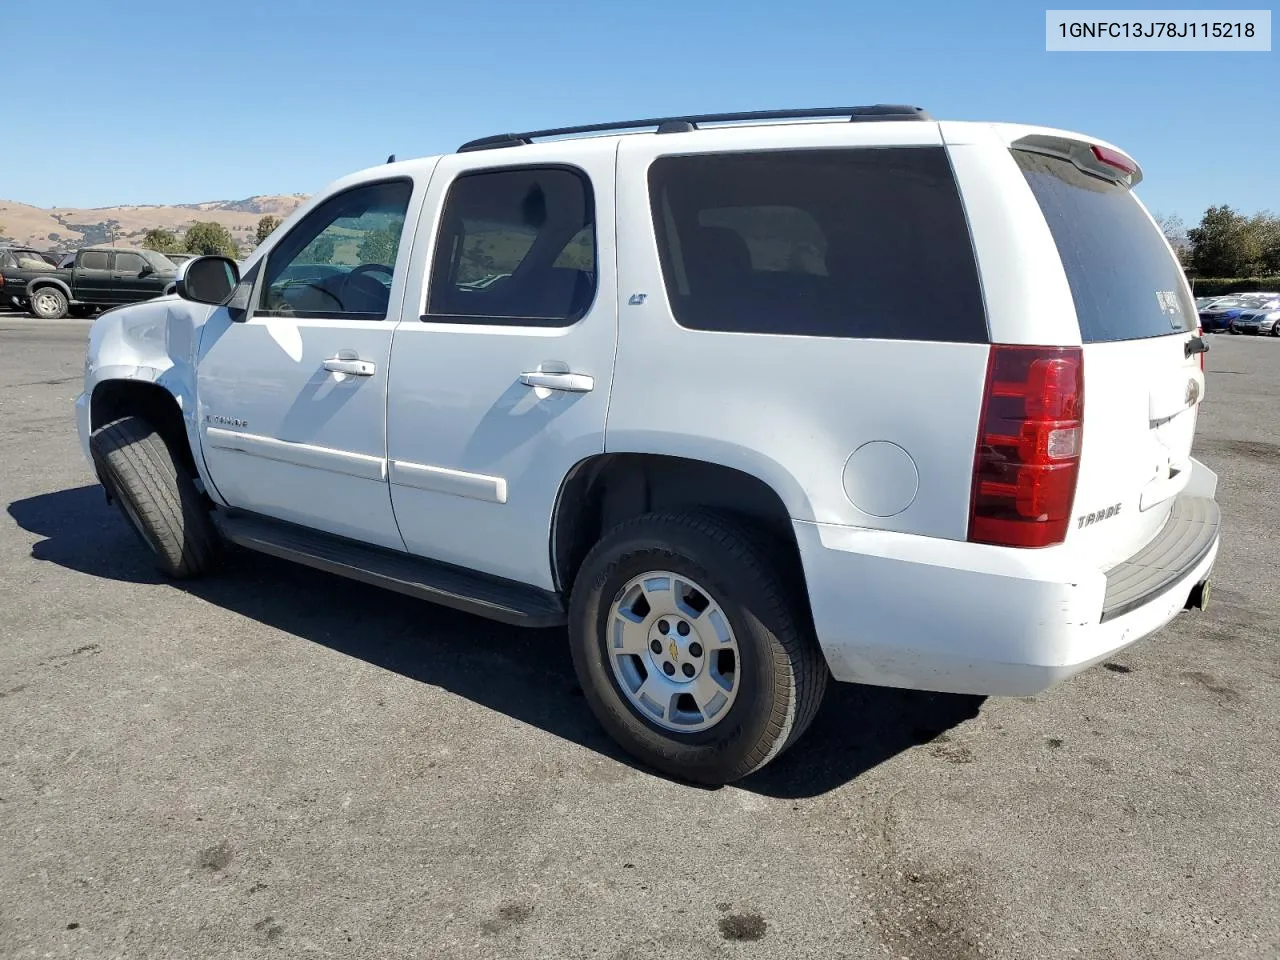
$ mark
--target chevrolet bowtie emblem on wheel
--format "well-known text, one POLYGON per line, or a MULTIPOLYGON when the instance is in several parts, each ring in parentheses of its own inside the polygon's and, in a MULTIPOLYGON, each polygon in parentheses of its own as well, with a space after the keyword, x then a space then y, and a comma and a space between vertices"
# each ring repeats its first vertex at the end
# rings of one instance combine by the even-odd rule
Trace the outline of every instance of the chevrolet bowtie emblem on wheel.
POLYGON ((678 660, 678 647, 674 641, 669 641, 669 653, 672 660, 678 660))

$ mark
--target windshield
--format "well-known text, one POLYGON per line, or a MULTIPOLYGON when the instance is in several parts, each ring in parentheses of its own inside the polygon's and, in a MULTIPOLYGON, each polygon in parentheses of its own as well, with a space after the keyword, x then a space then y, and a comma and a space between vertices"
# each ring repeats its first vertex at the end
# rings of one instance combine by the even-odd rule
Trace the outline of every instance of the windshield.
POLYGON ((155 251, 147 250, 142 250, 142 255, 157 272, 176 272, 177 266, 167 257, 155 251))

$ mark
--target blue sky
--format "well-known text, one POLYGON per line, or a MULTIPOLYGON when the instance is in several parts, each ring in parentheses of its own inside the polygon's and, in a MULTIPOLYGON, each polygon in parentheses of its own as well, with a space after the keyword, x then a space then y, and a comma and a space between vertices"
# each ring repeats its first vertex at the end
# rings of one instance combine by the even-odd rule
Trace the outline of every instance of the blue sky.
POLYGON ((1043 5, 1016 3, 648 0, 634 3, 547 0, 435 3, 406 0, 216 0, 212 3, 82 0, 4 2, 4 34, 10 38, 55 34, 55 43, 4 42, 5 122, 0 131, 0 197, 43 206, 90 206, 237 199, 253 194, 313 192, 330 180, 396 153, 401 158, 451 150, 466 139, 506 130, 678 113, 881 102, 917 103, 940 118, 1010 120, 1079 129, 1120 144, 1139 159, 1147 177, 1139 191, 1150 208, 1195 222, 1208 204, 1227 203, 1246 212, 1280 208, 1280 53, 1045 53, 1043 5), (42 119, 24 123, 22 112, 35 107, 38 92, 42 119))

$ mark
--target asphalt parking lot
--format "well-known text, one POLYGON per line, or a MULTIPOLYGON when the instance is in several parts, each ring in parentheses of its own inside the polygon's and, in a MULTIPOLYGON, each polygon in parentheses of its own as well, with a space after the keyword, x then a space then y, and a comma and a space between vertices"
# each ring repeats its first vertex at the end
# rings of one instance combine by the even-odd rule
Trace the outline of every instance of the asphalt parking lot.
POLYGON ((794 751, 742 784, 710 792, 673 783, 631 765, 597 729, 576 686, 560 632, 520 632, 260 556, 236 553, 221 575, 183 588, 161 580, 81 459, 72 418, 88 324, 0 318, 0 957, 490 957, 1223 958, 1280 957, 1280 432, 1280 340, 1213 336, 1196 454, 1219 473, 1225 528, 1210 611, 1184 615, 1166 630, 1039 698, 985 700, 852 687, 835 687, 813 729, 794 751))

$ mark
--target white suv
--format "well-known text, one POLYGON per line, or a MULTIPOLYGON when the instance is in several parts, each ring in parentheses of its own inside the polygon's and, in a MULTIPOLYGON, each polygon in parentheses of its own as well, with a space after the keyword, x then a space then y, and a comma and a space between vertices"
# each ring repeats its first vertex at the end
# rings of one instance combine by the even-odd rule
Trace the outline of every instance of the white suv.
POLYGON ((1031 695, 1155 631, 1185 608, 1203 606, 1219 540, 1214 475, 1189 455, 1205 378, 1196 311, 1174 256, 1131 189, 1142 173, 1118 148, 1078 134, 1015 125, 934 121, 914 107, 875 107, 649 120, 485 138, 448 155, 387 164, 342 179, 297 211, 245 264, 207 257, 184 264, 176 295, 107 312, 92 326, 78 429, 104 487, 172 577, 204 573, 224 540, 510 623, 566 627, 589 707, 624 748, 654 767, 692 781, 722 783, 755 771, 795 741, 815 716, 829 675, 840 681, 995 695, 1031 695))

